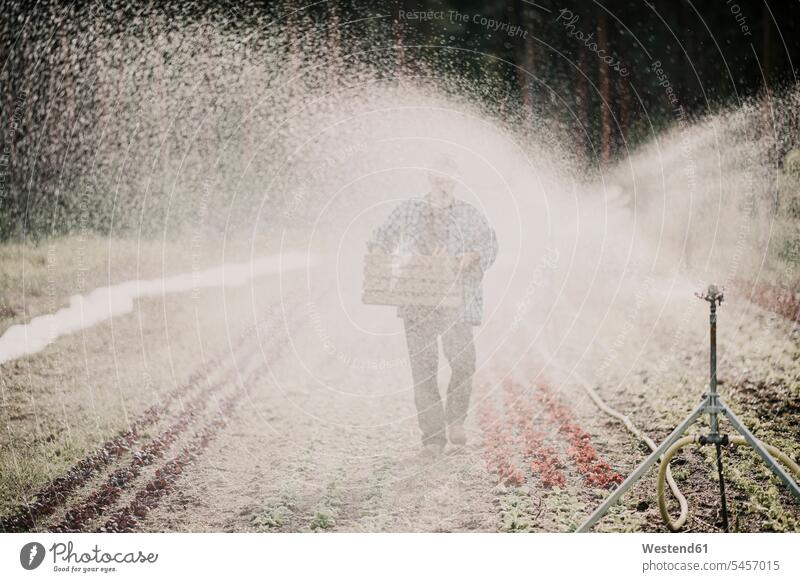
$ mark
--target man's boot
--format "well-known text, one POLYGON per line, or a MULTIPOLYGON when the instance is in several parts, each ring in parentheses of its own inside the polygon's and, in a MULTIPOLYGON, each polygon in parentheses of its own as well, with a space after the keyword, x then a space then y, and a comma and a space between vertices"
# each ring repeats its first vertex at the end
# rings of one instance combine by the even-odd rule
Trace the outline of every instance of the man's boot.
POLYGON ((463 425, 458 424, 456 425, 450 425, 448 428, 448 435, 450 443, 455 446, 460 447, 465 446, 467 441, 466 436, 463 425))
POLYGON ((430 443, 423 446, 423 447, 417 456, 417 461, 424 463, 430 463, 436 461, 440 457, 441 457, 444 451, 444 445, 437 443, 430 443))

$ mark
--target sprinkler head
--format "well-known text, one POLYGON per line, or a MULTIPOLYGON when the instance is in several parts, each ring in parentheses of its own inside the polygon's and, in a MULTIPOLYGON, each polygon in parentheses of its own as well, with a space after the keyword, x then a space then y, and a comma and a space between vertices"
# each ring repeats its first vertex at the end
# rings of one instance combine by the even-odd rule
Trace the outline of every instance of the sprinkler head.
POLYGON ((709 302, 709 303, 714 304, 720 305, 723 301, 724 296, 723 289, 714 284, 710 284, 706 290, 700 293, 694 293, 699 298, 709 302))

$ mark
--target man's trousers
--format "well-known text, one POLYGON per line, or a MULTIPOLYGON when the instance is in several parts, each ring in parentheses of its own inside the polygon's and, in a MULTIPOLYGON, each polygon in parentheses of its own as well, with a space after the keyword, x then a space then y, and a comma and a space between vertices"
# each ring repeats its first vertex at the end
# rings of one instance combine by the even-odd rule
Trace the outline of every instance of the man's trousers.
POLYGON ((446 425, 462 425, 466 419, 472 388, 472 380, 476 365, 476 355, 473 340, 473 326, 461 320, 450 311, 438 309, 432 311, 424 310, 405 318, 404 323, 414 387, 414 393, 423 445, 434 444, 444 445, 446 441, 446 425), (451 374, 444 406, 441 399, 437 381, 438 361, 438 340, 441 336, 443 353, 451 369, 451 374))

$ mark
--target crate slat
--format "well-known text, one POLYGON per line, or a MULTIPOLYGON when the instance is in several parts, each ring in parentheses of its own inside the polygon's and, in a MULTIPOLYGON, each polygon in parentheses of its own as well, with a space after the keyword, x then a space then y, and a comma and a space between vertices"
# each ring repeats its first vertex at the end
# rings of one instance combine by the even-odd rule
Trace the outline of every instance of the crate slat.
POLYGON ((409 305, 459 307, 463 304, 463 290, 459 270, 459 258, 450 256, 400 255, 389 255, 378 253, 367 254, 364 263, 364 282, 362 296, 362 302, 366 304, 398 306, 409 305))

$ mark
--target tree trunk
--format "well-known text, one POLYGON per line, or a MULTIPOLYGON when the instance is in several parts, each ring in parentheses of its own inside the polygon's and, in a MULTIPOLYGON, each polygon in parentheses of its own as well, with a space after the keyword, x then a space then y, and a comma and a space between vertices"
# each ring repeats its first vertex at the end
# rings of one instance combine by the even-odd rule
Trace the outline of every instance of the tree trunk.
POLYGON ((300 57, 299 53, 300 37, 300 33, 298 29, 297 21, 298 15, 296 11, 296 3, 292 0, 287 0, 285 4, 285 8, 287 12, 286 23, 286 30, 288 57, 290 74, 291 78, 295 77, 299 71, 300 67, 300 57))
MULTIPOLYGON (((611 105, 611 86, 608 65, 603 61, 598 58, 598 66, 600 91, 602 100, 601 105, 601 122, 600 133, 601 163, 606 164, 611 160, 611 136, 612 132, 611 105)), ((602 8, 598 8, 598 23, 597 27, 598 35, 598 48, 605 51, 608 55, 608 30, 606 13, 602 8)))
POLYGON ((762 8, 761 22, 762 26, 762 38, 761 65, 763 73, 763 90, 765 95, 769 95, 770 85, 770 73, 772 66, 772 33, 771 18, 769 10, 766 4, 762 8))
MULTIPOLYGON (((765 2, 761 11, 762 43, 760 61, 763 82, 761 92, 761 114, 762 120, 761 125, 762 135, 767 144, 771 144, 767 148, 767 154, 770 165, 776 166, 780 163, 779 154, 771 143, 779 129, 775 127, 771 88, 772 50, 772 18, 768 7, 765 2)), ((773 212, 777 212, 780 207, 780 193, 777 185, 773 180, 772 187, 773 194, 772 205, 773 212)))
POLYGON ((694 105, 696 100, 689 97, 693 94, 691 88, 696 86, 697 82, 692 64, 692 59, 695 58, 695 47, 694 34, 691 27, 693 17, 688 0, 681 0, 681 10, 679 14, 682 31, 682 38, 686 53, 682 58, 683 61, 682 66, 683 74, 680 80, 680 89, 679 98, 690 110, 694 105))
POLYGON ((524 110, 527 115, 532 111, 533 103, 533 84, 534 52, 532 28, 532 21, 528 6, 524 5, 522 0, 514 0, 513 6, 515 24, 528 33, 523 36, 521 46, 519 42, 515 44, 515 57, 517 78, 521 93, 524 110))
POLYGON ((395 65, 395 72, 397 79, 401 81, 406 67, 406 60, 404 44, 405 44, 405 37, 402 23, 399 18, 399 7, 404 7, 404 3, 401 1, 397 3, 398 9, 393 20, 393 25, 394 43, 395 49, 394 53, 395 65))
POLYGON ((629 81, 630 77, 623 77, 619 76, 617 86, 617 93, 619 100, 619 109, 620 139, 625 148, 629 148, 628 140, 630 125, 630 105, 631 99, 629 81))
POLYGON ((327 25, 328 35, 328 41, 329 61, 335 64, 338 64, 341 52, 340 47, 340 30, 339 9, 337 6, 337 0, 328 0, 327 4, 328 14, 328 21, 327 25))
POLYGON ((587 77, 589 74, 589 56, 588 51, 582 43, 579 48, 576 76, 575 95, 576 113, 579 125, 578 132, 579 143, 583 145, 583 153, 588 156, 590 152, 590 148, 592 137, 591 127, 589 125, 589 107, 590 103, 589 94, 589 83, 587 77))

